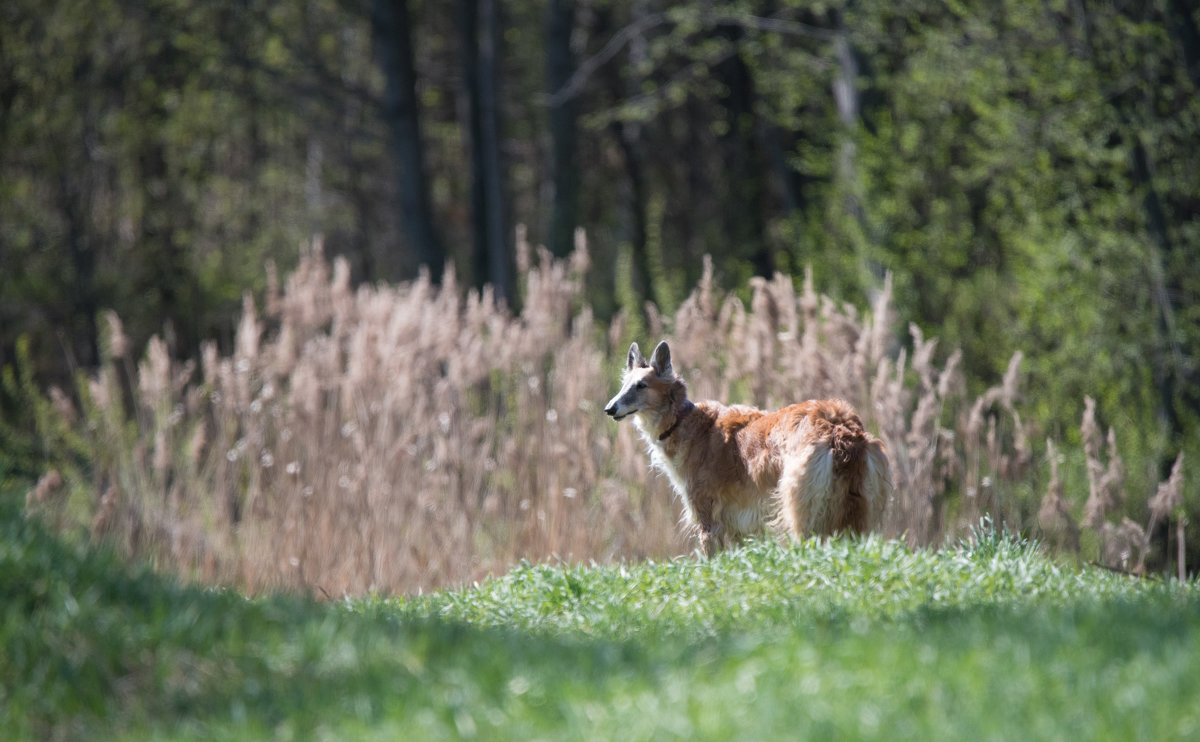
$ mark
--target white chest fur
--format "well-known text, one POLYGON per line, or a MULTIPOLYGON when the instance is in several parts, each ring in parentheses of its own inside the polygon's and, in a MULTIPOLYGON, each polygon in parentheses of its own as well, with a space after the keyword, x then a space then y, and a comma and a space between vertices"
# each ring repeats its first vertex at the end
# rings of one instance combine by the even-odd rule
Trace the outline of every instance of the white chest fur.
POLYGON ((666 454, 663 444, 658 439, 654 424, 639 415, 634 420, 636 426, 646 443, 652 466, 666 475, 684 508, 684 519, 688 525, 697 525, 698 521, 692 501, 688 494, 687 480, 672 459, 666 454))

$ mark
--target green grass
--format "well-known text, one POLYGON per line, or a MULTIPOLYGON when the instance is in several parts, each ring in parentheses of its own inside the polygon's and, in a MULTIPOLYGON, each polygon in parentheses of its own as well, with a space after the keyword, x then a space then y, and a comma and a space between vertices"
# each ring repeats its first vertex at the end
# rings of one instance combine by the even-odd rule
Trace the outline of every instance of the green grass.
POLYGON ((874 539, 784 546, 760 542, 714 559, 603 567, 524 565, 472 588, 406 599, 380 597, 326 604, 293 597, 244 598, 232 592, 191 588, 49 535, 8 508, 0 512, 0 725, 6 739, 706 739, 1183 739, 1200 735, 1200 589, 1057 565, 1030 546, 984 529, 976 546, 922 552, 874 539))

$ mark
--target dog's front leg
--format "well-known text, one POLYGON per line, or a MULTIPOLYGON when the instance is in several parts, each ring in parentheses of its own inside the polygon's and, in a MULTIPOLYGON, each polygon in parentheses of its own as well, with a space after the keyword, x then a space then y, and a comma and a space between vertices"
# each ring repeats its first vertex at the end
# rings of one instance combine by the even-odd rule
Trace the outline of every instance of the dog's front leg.
POLYGON ((691 510, 696 522, 695 524, 701 553, 706 557, 711 557, 721 550, 724 538, 724 528, 717 516, 718 505, 716 499, 706 492, 693 490, 691 498, 691 510))
POLYGON ((710 523, 705 525, 701 525, 699 529, 698 536, 701 552, 706 558, 714 556, 721 550, 723 539, 723 527, 718 523, 710 523))

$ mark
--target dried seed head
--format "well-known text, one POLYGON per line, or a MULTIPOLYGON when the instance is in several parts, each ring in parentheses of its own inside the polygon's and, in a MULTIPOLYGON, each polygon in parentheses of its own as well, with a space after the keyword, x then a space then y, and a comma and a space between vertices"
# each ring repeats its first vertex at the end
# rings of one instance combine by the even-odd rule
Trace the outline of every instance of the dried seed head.
POLYGON ((39 478, 35 487, 26 494, 26 507, 43 504, 62 488, 64 481, 60 473, 56 469, 52 469, 39 478))
POLYGON ((117 313, 111 310, 103 313, 108 329, 108 349, 113 359, 125 358, 129 352, 130 344, 128 339, 123 330, 123 325, 117 313))
POLYGON ((196 425, 188 444, 188 465, 192 471, 198 471, 207 442, 207 424, 202 420, 196 425))
POLYGON ((247 291, 243 296, 243 307, 242 316, 236 334, 236 340, 237 356, 248 361, 253 361, 258 356, 261 328, 257 319, 256 306, 252 295, 247 291))
POLYGON ((171 385, 171 360, 166 342, 156 336, 151 338, 146 350, 145 359, 138 365, 138 383, 142 404, 151 411, 161 405, 169 402, 168 396, 171 385))
POLYGON ((1066 548, 1077 552, 1079 548, 1079 529, 1071 515, 1063 493, 1063 486, 1060 478, 1058 455, 1052 440, 1047 438, 1047 457, 1050 463, 1051 471, 1050 481, 1038 512, 1038 521, 1039 525, 1050 541, 1060 548, 1066 548))
POLYGON ((1170 474, 1167 480, 1159 484, 1155 495, 1148 501, 1153 521, 1165 520, 1175 515, 1183 503, 1183 482, 1182 467, 1184 455, 1181 451, 1175 461, 1170 474))
POLYGON ((155 472, 161 477, 165 478, 170 462, 170 452, 166 433, 165 429, 160 428, 155 432, 154 439, 154 446, 152 460, 152 465, 155 472))
POLYGON ((100 498, 98 508, 91 525, 91 530, 94 535, 103 534, 112 524, 116 510, 118 495, 115 487, 110 486, 100 498))
POLYGON ((76 411, 74 405, 68 396, 58 386, 52 386, 49 391, 51 399, 52 407, 61 420, 69 424, 74 423, 77 418, 76 411))

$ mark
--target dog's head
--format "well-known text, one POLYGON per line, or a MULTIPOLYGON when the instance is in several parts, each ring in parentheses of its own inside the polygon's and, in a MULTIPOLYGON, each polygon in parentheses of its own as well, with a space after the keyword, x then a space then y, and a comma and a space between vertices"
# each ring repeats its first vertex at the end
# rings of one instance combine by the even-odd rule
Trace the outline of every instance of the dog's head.
POLYGON ((649 363, 642 355, 636 342, 632 343, 628 351, 626 368, 623 377, 621 389, 608 403, 604 411, 616 421, 645 410, 655 410, 666 412, 677 402, 676 398, 683 388, 682 381, 676 377, 672 366, 669 345, 663 340, 654 350, 649 363))

